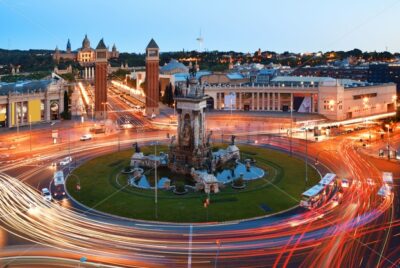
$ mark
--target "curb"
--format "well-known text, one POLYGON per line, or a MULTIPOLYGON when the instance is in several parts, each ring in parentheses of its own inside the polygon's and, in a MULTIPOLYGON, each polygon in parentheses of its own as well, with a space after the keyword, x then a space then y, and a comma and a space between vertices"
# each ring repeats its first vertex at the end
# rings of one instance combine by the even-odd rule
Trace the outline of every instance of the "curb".
MULTIPOLYGON (((85 214, 91 211, 101 216, 101 215, 125 221, 130 222, 159 225, 192 226, 207 226, 211 225, 215 226, 222 225, 233 225, 248 221, 252 221, 261 219, 268 218, 282 214, 297 209, 299 205, 289 208, 285 210, 270 214, 250 218, 234 220, 227 221, 211 222, 185 222, 177 223, 179 222, 158 221, 154 221, 138 219, 129 218, 108 213, 93 209, 77 201, 74 197, 69 194, 67 187, 65 187, 65 191, 68 196, 72 201, 86 209, 87 211, 81 213, 85 214)), ((262 147, 267 148, 281 152, 287 153, 288 152, 278 147, 268 146, 263 146, 259 145, 258 147, 262 147)), ((80 165, 73 168, 68 174, 65 179, 65 186, 70 175, 76 168, 83 164, 82 162, 80 165)), ((313 165, 309 164, 311 166, 315 169, 322 178, 321 172, 313 165)), ((292 154, 297 156, 295 157, 300 159, 299 155, 295 153, 292 154)), ((324 164, 320 163, 320 164, 325 166, 329 170, 324 164)))

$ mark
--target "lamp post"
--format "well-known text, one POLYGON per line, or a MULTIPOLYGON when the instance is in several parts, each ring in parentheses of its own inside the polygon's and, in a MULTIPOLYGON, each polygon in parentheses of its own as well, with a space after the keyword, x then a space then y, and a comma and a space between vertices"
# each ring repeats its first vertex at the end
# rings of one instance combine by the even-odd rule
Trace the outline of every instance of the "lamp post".
POLYGON ((16 123, 17 125, 17 133, 19 136, 19 115, 20 115, 17 109, 16 123))
POLYGON ((388 138, 387 139, 387 144, 388 156, 388 160, 390 160, 390 133, 389 129, 390 131, 390 126, 391 125, 387 124, 385 126, 387 129, 388 138))
MULTIPOLYGON (((368 97, 364 97, 363 100, 363 104, 365 112, 364 114, 365 118, 367 116, 367 112, 369 99, 368 97)), ((365 125, 365 129, 367 126, 367 120, 368 119, 364 118, 365 125)), ((370 136, 371 136, 369 133, 369 140, 371 139, 370 136)))
POLYGON ((118 137, 117 135, 118 139, 118 152, 120 152, 120 134, 121 130, 119 126, 118 125, 117 123, 118 129, 118 137))
POLYGON ((158 207, 157 209, 158 203, 158 187, 157 170, 157 142, 158 141, 154 142, 154 152, 155 152, 154 156, 154 160, 155 176, 155 188, 154 186, 155 192, 155 201, 154 199, 155 205, 155 218, 158 219, 158 207))
POLYGON ((31 116, 29 113, 29 118, 30 132, 30 154, 32 154, 32 127, 31 122, 32 124, 31 120, 31 116))
POLYGON ((290 116, 291 117, 290 122, 290 156, 292 156, 292 135, 293 129, 292 131, 293 125, 293 94, 291 94, 290 116))
POLYGON ((107 102, 103 102, 101 103, 103 106, 103 110, 104 122, 106 119, 106 105, 109 103, 107 102))
POLYGON ((233 100, 231 95, 230 100, 230 117, 232 118, 233 103, 233 100))
POLYGON ((217 268, 217 265, 219 253, 221 245, 221 244, 220 240, 216 240, 217 250, 214 264, 214 268, 217 268))
POLYGON ((91 107, 92 117, 92 121, 94 121, 94 105, 92 102, 91 107))
POLYGON ((308 137, 307 135, 308 129, 306 126, 305 131, 306 144, 305 149, 306 153, 305 166, 305 186, 307 186, 308 180, 308 137))

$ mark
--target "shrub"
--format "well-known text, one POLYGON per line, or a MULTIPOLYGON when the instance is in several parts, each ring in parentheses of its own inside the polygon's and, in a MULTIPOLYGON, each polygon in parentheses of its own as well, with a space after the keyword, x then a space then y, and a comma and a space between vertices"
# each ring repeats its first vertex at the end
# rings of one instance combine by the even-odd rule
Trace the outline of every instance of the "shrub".
POLYGON ((176 187, 175 190, 176 192, 181 193, 185 192, 185 185, 182 183, 178 183, 174 186, 176 187))
POLYGON ((244 181, 243 177, 240 177, 238 178, 233 181, 233 185, 236 187, 240 187, 244 186, 244 181))

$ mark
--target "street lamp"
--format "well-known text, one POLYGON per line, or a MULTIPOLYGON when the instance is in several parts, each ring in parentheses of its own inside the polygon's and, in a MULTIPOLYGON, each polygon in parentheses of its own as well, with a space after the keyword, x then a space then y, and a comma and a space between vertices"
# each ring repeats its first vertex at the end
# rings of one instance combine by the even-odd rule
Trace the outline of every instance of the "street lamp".
POLYGON ((92 121, 94 121, 94 105, 92 102, 91 107, 92 117, 92 121))
POLYGON ((118 152, 120 152, 120 135, 121 129, 118 124, 117 122, 116 126, 117 124, 117 128, 118 134, 117 133, 118 142, 118 152))
POLYGON ((218 267, 217 266, 218 258, 221 245, 221 243, 219 239, 217 241, 216 239, 217 250, 214 264, 214 268, 218 267))
POLYGON ((158 187, 157 170, 157 141, 155 141, 154 144, 154 159, 155 177, 155 188, 154 186, 155 192, 155 201, 154 199, 155 205, 155 218, 158 219, 158 213, 157 209, 158 203, 158 187))
POLYGON ((387 132, 388 136, 387 143, 388 154, 388 158, 390 161, 390 126, 389 124, 385 124, 386 129, 387 127, 387 132))
POLYGON ((31 120, 31 116, 29 112, 29 118, 30 132, 30 153, 32 156, 32 127, 31 122, 32 124, 31 120))
POLYGON ((293 124, 293 94, 291 94, 290 116, 291 117, 290 124, 290 156, 292 156, 292 140, 293 124))
POLYGON ((104 121, 106 120, 106 105, 109 103, 107 102, 102 102, 101 104, 103 105, 103 109, 104 121))
POLYGON ((305 186, 307 186, 308 180, 308 137, 307 135, 308 129, 309 128, 305 127, 305 134, 306 144, 305 149, 306 153, 305 164, 305 186))

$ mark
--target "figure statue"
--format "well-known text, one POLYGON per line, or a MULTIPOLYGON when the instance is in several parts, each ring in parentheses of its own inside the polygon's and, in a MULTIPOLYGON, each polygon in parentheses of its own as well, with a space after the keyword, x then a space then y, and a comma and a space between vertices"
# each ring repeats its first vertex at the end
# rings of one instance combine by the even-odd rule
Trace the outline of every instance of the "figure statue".
POLYGON ((182 136, 181 145, 184 146, 190 146, 191 132, 190 120, 190 116, 185 116, 184 121, 183 130, 182 128, 182 133, 181 138, 182 136))
POLYGON ((176 137, 174 134, 170 139, 170 146, 172 146, 176 139, 176 137))
POLYGON ((139 146, 137 142, 134 143, 135 153, 140 153, 141 151, 139 146))
POLYGON ((211 130, 207 136, 207 144, 206 142, 207 146, 210 146, 210 142, 211 138, 213 132, 211 130))
POLYGON ((235 141, 236 137, 237 136, 233 135, 231 137, 231 144, 229 145, 235 145, 235 141))

